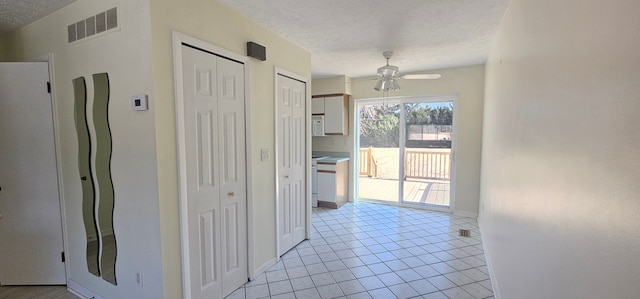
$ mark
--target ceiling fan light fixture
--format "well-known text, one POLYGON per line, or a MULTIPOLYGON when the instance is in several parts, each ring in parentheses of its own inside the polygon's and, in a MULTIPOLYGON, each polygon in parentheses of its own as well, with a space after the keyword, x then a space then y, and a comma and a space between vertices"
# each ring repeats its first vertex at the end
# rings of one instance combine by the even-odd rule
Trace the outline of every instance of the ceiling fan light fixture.
POLYGON ((400 90, 400 86, 398 82, 399 81, 395 79, 391 79, 391 85, 393 90, 396 91, 400 90))
POLYGON ((375 87, 374 86, 374 90, 378 91, 382 90, 383 86, 383 84, 384 84, 382 79, 381 79, 379 80, 378 80, 375 87))
POLYGON ((383 91, 387 92, 391 90, 396 91, 400 90, 400 86, 398 80, 395 79, 389 76, 382 78, 378 80, 375 87, 374 86, 374 90, 379 91, 383 91))
POLYGON ((397 66, 389 65, 388 64, 386 65, 381 67, 377 69, 377 75, 381 77, 385 77, 390 76, 392 77, 400 75, 399 74, 399 69, 397 66))
POLYGON ((387 61, 386 65, 378 68, 377 71, 378 80, 373 90, 387 92, 391 90, 396 91, 400 90, 398 79, 437 79, 442 76, 439 74, 400 74, 398 66, 390 65, 388 60, 393 56, 393 52, 389 51, 385 51, 383 55, 387 61))

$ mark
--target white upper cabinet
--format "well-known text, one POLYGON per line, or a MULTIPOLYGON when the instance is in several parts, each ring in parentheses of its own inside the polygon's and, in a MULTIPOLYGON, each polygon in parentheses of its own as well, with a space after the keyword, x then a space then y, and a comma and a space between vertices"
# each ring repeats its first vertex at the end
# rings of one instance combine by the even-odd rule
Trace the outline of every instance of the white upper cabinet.
POLYGON ((312 100, 312 114, 324 114, 324 131, 325 135, 348 135, 348 103, 349 95, 314 96, 312 100))
POLYGON ((311 102, 312 102, 312 106, 311 111, 312 109, 312 115, 321 114, 325 114, 325 103, 324 98, 313 98, 311 102))

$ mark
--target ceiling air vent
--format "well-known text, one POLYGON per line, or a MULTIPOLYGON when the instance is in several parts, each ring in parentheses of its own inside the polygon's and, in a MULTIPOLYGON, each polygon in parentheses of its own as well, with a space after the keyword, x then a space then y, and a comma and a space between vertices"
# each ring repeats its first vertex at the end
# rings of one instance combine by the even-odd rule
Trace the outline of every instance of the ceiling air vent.
POLYGON ((75 23, 68 26, 68 42, 70 43, 76 41, 76 25, 75 23))
POLYGON ((85 20, 86 26, 86 36, 88 37, 93 35, 96 34, 96 20, 95 16, 91 16, 85 20))
POLYGON ((98 35, 109 32, 118 28, 118 11, 116 6, 112 8, 101 12, 72 24, 68 26, 68 42, 71 43, 81 40, 85 38, 98 35))
POLYGON ((115 7, 106 11, 106 24, 107 30, 111 30, 112 29, 117 28, 118 23, 117 16, 117 10, 115 7))
POLYGON ((86 37, 86 31, 85 20, 83 20, 76 23, 76 40, 80 40, 86 37))
POLYGON ((459 229, 459 236, 464 237, 471 237, 471 231, 467 229, 459 229))

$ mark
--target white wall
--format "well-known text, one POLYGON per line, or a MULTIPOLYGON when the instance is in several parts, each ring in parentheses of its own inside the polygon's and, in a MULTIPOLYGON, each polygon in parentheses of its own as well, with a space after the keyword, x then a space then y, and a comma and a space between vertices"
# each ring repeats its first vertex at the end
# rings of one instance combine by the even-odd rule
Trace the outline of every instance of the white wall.
POLYGON ((155 100, 152 94, 151 73, 151 47, 149 2, 145 0, 127 1, 93 0, 80 0, 13 33, 15 53, 20 53, 18 59, 32 59, 52 51, 54 58, 54 86, 56 127, 59 137, 63 191, 65 209, 68 246, 67 261, 69 268, 68 279, 104 298, 163 298, 162 268, 160 245, 158 190, 157 182, 154 119, 155 100), (77 137, 75 128, 72 84, 71 79, 85 75, 89 103, 93 97, 92 73, 108 72, 110 80, 110 95, 109 116, 113 147, 111 168, 115 193, 114 228, 118 247, 116 269, 118 285, 114 286, 88 272, 85 257, 85 233, 82 218, 81 190, 77 162, 77 137), (67 43, 67 25, 117 5, 119 9, 121 30, 71 44, 67 43), (135 94, 150 94, 150 111, 135 112, 130 109, 130 96, 135 94), (144 288, 136 287, 135 275, 137 268, 144 273, 144 288))
MULTIPOLYGON (((455 211, 467 214, 474 214, 478 212, 478 205, 480 174, 480 164, 482 137, 482 118, 484 87, 484 65, 471 66, 436 70, 431 71, 442 74, 442 78, 435 80, 402 80, 400 91, 388 93, 390 97, 404 96, 433 95, 451 93, 457 93, 459 98, 458 106, 454 107, 454 117, 457 124, 457 147, 456 160, 455 211)), ((350 112, 349 117, 349 136, 339 136, 312 138, 313 150, 324 151, 351 152, 352 162, 355 157, 353 151, 355 136, 355 121, 350 112)), ((383 94, 374 90, 375 81, 365 78, 351 79, 351 89, 352 93, 349 111, 354 111, 354 103, 356 99, 380 98, 383 94)), ((354 182, 353 167, 350 172, 350 182, 354 182)))
POLYGON ((502 24, 487 63, 482 168, 480 224, 487 255, 490 259, 499 298, 638 298, 640 294, 640 199, 640 154, 640 116, 640 67, 639 2, 634 0, 606 1, 591 0, 539 1, 512 0, 502 24))
POLYGON ((251 144, 247 149, 253 162, 248 165, 252 173, 250 178, 253 207, 254 213, 249 215, 253 223, 255 249, 249 253, 254 262, 254 270, 276 259, 275 245, 276 235, 275 225, 275 160, 260 161, 260 148, 268 149, 274 158, 275 139, 274 124, 274 102, 275 67, 279 67, 310 78, 311 66, 310 53, 241 16, 228 8, 210 0, 173 1, 169 0, 153 0, 151 8, 151 15, 153 43, 153 79, 155 99, 156 129, 160 194, 160 206, 162 239, 163 267, 172 271, 164 271, 165 293, 166 298, 180 298, 182 293, 180 253, 178 196, 177 187, 174 84, 171 32, 175 30, 242 55, 246 54, 246 42, 253 41, 266 47, 267 61, 250 60, 250 98, 251 144))

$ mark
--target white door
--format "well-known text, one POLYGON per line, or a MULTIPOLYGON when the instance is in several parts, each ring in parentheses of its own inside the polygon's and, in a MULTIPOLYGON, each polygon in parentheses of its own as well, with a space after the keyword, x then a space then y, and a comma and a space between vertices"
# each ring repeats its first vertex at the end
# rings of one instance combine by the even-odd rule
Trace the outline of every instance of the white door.
POLYGON ((278 150, 278 189, 279 249, 279 255, 282 255, 299 243, 304 240, 306 229, 306 212, 308 200, 306 196, 306 177, 305 138, 306 134, 305 127, 306 87, 305 83, 279 74, 277 80, 278 84, 277 88, 278 130, 277 134, 278 150))
POLYGON ((44 62, 36 63, 0 63, 0 266, 0 285, 54 284, 66 284, 65 266, 61 258, 63 243, 61 214, 55 153, 51 98, 47 91, 48 73, 48 64, 44 62))
POLYGON ((242 64, 182 45, 183 62, 184 118, 185 126, 186 152, 189 260, 192 298, 222 298, 247 282, 247 243, 245 141, 244 68, 242 64))

